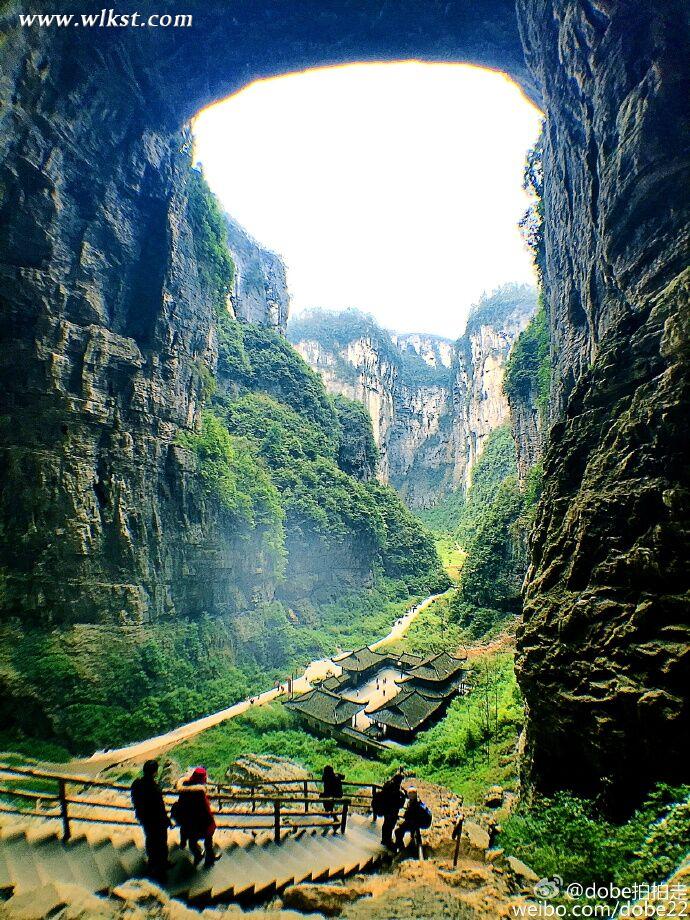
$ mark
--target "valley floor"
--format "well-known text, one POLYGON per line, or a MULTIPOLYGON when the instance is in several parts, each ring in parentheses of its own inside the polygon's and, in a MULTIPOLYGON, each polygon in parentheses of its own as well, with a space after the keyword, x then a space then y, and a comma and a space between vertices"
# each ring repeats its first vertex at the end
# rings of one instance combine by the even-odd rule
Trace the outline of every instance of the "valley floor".
MULTIPOLYGON (((274 702, 285 693, 281 686, 271 688, 214 713, 180 726, 170 731, 122 748, 97 752, 89 758, 73 760, 68 766, 69 771, 80 775, 93 776, 106 769, 125 763, 139 763, 146 759, 158 756, 175 745, 192 738, 207 730, 245 713, 251 709, 274 702)), ((402 640, 415 619, 442 595, 436 594, 427 597, 397 620, 388 634, 370 646, 375 650, 402 640)), ((307 666, 302 675, 293 682, 294 691, 300 693, 311 689, 313 683, 330 675, 340 673, 341 669, 331 657, 313 661, 307 666)))

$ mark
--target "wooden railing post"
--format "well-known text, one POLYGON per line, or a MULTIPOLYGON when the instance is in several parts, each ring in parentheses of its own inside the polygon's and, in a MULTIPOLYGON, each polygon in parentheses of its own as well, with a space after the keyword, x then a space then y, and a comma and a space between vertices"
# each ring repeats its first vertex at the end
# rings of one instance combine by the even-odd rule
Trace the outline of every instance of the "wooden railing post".
POLYGON ((347 820, 348 814, 349 800, 345 799, 342 804, 342 816, 340 828, 342 834, 344 835, 346 831, 347 820))
POLYGON ((308 797, 308 781, 305 779, 303 783, 303 788, 305 800, 304 806, 304 810, 305 814, 308 813, 309 808, 308 797))
POLYGON ((280 802, 275 800, 274 805, 274 840, 276 844, 280 844, 281 817, 280 810, 280 802))
POLYGON ((68 807, 66 787, 66 783, 65 779, 61 778, 58 781, 59 791, 60 809, 63 827, 63 842, 69 841, 71 834, 68 811, 68 807))

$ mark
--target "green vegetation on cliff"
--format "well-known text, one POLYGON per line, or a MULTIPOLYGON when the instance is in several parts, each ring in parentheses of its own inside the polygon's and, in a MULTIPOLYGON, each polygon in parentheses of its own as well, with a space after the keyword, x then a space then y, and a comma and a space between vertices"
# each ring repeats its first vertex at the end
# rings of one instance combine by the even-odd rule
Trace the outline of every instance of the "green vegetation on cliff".
POLYGON ((409 513, 393 490, 371 479, 376 456, 370 418, 362 407, 342 398, 329 398, 321 381, 287 342, 271 330, 245 325, 226 316, 221 319, 221 363, 211 410, 219 425, 251 448, 252 455, 262 462, 278 492, 285 517, 288 555, 287 588, 290 601, 302 602, 319 590, 319 575, 333 575, 313 569, 318 559, 331 559, 330 569, 377 573, 402 581, 411 591, 433 590, 446 582, 432 539, 417 519, 409 513), (301 598, 298 592, 309 580, 310 587, 301 598), (305 573, 305 561, 311 555, 313 562, 305 573))
POLYGON ((506 365, 504 381, 504 390, 511 404, 520 399, 523 403, 534 399, 543 420, 547 416, 549 399, 551 371, 550 356, 550 342, 547 316, 542 296, 540 294, 538 311, 518 338, 512 350, 506 365))
POLYGON ((660 784, 625 824, 615 824, 601 815, 593 802, 560 791, 552 798, 540 797, 529 803, 522 804, 509 818, 499 840, 499 845, 527 862, 542 877, 559 876, 567 883, 628 886, 657 883, 661 885, 686 857, 690 838, 690 786, 674 788, 660 784))
POLYGON ((545 119, 542 123, 540 134, 532 148, 528 151, 523 172, 523 188, 531 198, 531 202, 521 220, 519 226, 524 239, 532 254, 534 264, 540 279, 543 275, 545 264, 544 205, 544 176, 543 163, 546 125, 545 119))
POLYGON ((256 461, 256 457, 242 439, 232 436, 211 411, 203 411, 202 416, 202 427, 199 433, 184 433, 178 442, 195 453, 199 462, 200 474, 210 492, 216 495, 225 509, 230 512, 236 524, 252 528, 259 526, 276 529, 280 533, 284 517, 278 492, 264 467, 256 461))
POLYGON ((232 288, 234 273, 234 265, 226 243, 225 225, 219 206, 204 177, 199 171, 191 169, 188 176, 187 199, 187 214, 192 231, 197 267, 203 287, 209 292, 213 305, 219 313, 226 308, 226 302, 232 288))
POLYGON ((503 325, 508 317, 519 312, 521 307, 527 315, 534 309, 535 291, 532 286, 524 284, 510 283, 500 286, 490 293, 484 294, 472 308, 468 317, 464 335, 460 341, 469 341, 469 336, 480 329, 484 325, 489 325, 499 328, 503 325))
POLYGON ((376 472, 379 454, 374 438, 369 414, 361 403, 337 395, 332 398, 336 410, 340 432, 340 441, 338 455, 338 464, 343 471, 362 480, 372 479, 376 472))
POLYGON ((515 447, 508 425, 492 431, 472 472, 472 481, 466 495, 459 491, 421 516, 441 539, 450 539, 467 553, 462 566, 459 590, 455 593, 450 603, 452 619, 472 636, 481 636, 510 615, 521 612, 520 588, 526 564, 525 538, 526 518, 536 501, 538 491, 535 482, 521 492, 517 485, 515 447))

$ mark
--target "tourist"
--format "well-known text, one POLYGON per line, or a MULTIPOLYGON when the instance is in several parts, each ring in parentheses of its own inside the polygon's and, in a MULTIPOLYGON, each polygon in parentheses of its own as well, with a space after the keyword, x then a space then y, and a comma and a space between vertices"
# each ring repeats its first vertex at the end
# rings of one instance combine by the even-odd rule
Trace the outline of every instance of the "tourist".
POLYGON ((342 799, 343 795, 343 784, 344 774, 336 773, 331 765, 326 765, 322 772, 323 798, 324 811, 332 814, 335 804, 334 800, 342 799))
POLYGON ((455 842, 453 862, 453 868, 457 867, 461 842, 465 819, 465 814, 463 808, 464 800, 462 796, 459 799, 459 803, 460 809, 457 814, 454 828, 452 834, 452 838, 455 842))
POLYGON ((420 830, 430 827, 432 818, 431 811, 419 798, 416 788, 411 787, 406 791, 408 803, 405 810, 402 822, 396 830, 395 835, 396 848, 404 848, 405 833, 410 833, 412 843, 421 843, 420 830))
POLYGON ((399 812, 405 800, 405 796, 401 789, 403 778, 402 772, 398 771, 394 776, 388 779, 380 790, 372 796, 372 809, 376 817, 383 817, 382 836, 382 844, 390 849, 394 849, 392 834, 398 819, 399 812))
POLYGON ((495 816, 491 816, 488 821, 489 849, 493 849, 495 845, 497 836, 500 833, 502 829, 495 816))
POLYGON ((136 817, 143 828, 149 873, 154 880, 161 882, 165 881, 168 865, 168 852, 167 833, 171 823, 167 813, 161 789, 156 779, 159 766, 157 760, 147 760, 143 766, 142 776, 134 780, 131 787, 131 797, 136 817))
POLYGON ((202 859, 202 853, 198 841, 204 840, 204 867, 211 867, 218 857, 214 854, 213 837, 216 826, 209 799, 206 792, 207 772, 204 767, 196 767, 188 778, 179 782, 177 788, 179 795, 178 800, 171 811, 172 816, 180 829, 180 847, 184 848, 188 842, 194 861, 194 865, 198 866, 202 859))

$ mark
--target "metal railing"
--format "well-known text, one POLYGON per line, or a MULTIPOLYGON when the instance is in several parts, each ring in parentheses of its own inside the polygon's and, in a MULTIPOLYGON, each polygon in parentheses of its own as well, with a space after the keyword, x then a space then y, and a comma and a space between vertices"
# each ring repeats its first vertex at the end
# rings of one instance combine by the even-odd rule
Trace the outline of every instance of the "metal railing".
MULTIPOLYGON (((369 810, 375 785, 344 781, 342 786, 370 790, 370 795, 357 791, 339 798, 324 797, 316 780, 308 778, 297 780, 260 780, 230 784, 208 784, 208 796, 216 805, 216 816, 223 819, 242 818, 242 821, 216 820, 217 829, 231 831, 272 831, 276 843, 280 842, 282 834, 315 827, 345 834, 349 812, 352 807, 369 810)), ((86 792, 90 790, 110 790, 129 798, 129 785, 0 763, 0 813, 62 821, 62 839, 67 842, 72 835, 72 826, 74 822, 133 827, 139 827, 131 803, 106 801, 82 795, 70 796, 70 787, 86 792), (19 787, 12 784, 15 779, 27 783, 32 779, 56 783, 54 792, 19 787), (102 809, 122 814, 122 818, 82 812, 102 809), (18 807, 17 801, 32 803, 34 809, 18 807)), ((169 806, 179 793, 175 790, 163 789, 164 800, 169 806)))

